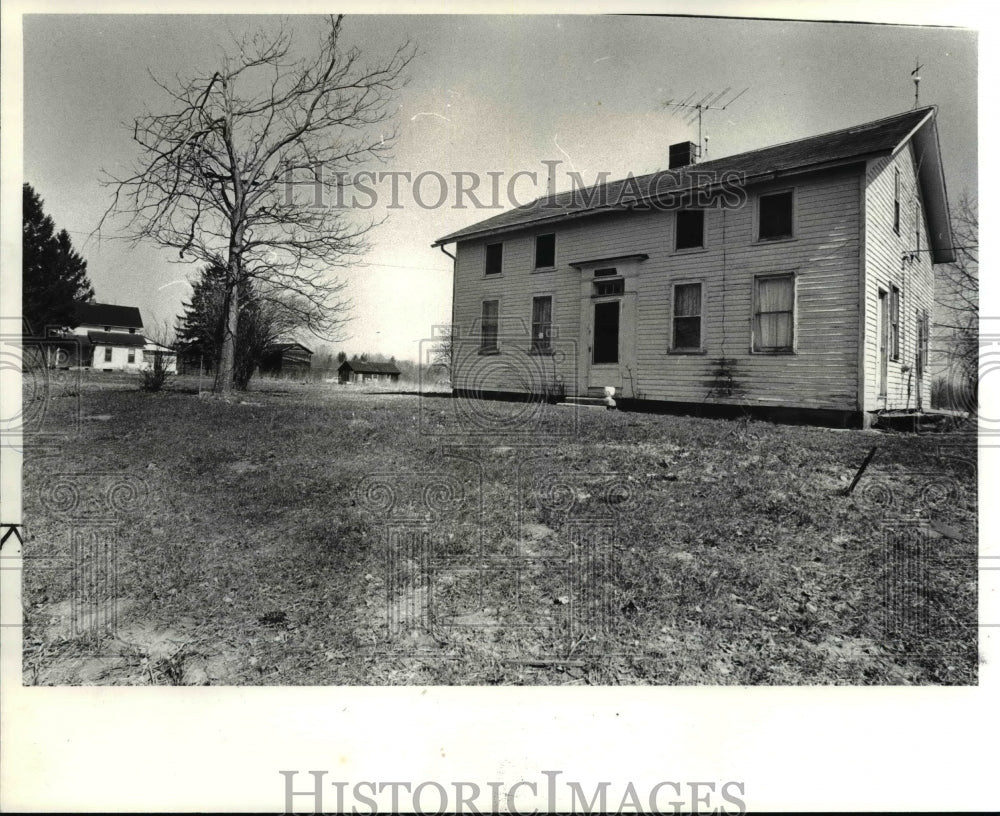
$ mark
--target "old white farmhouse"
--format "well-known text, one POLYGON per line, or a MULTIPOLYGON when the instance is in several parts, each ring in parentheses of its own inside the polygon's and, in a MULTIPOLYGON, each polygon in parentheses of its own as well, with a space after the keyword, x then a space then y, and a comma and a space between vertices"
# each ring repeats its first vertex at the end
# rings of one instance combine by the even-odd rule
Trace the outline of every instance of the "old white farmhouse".
POLYGON ((684 404, 695 410, 718 406, 765 408, 823 421, 840 421, 867 426, 880 411, 929 408, 930 384, 926 371, 930 315, 933 307, 933 265, 954 260, 949 215, 934 109, 929 106, 834 132, 695 165, 692 143, 671 146, 669 170, 546 197, 440 238, 434 246, 455 244, 453 385, 458 393, 594 395, 611 386, 620 400, 684 404))
POLYGON ((68 348, 69 359, 79 366, 105 371, 138 371, 152 366, 156 357, 160 356, 169 372, 176 373, 176 355, 173 350, 146 338, 143 334, 143 323, 139 309, 134 307, 93 302, 78 304, 76 317, 78 325, 71 331, 76 341, 73 347, 68 348))

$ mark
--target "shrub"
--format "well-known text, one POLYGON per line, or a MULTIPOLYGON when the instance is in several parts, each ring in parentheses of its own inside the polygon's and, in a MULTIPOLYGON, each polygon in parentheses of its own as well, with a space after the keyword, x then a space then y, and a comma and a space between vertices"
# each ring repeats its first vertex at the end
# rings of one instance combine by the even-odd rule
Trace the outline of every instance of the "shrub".
POLYGON ((141 370, 141 382, 140 387, 142 391, 153 392, 158 392, 163 388, 170 376, 170 372, 165 359, 165 355, 158 353, 154 355, 153 364, 141 370))

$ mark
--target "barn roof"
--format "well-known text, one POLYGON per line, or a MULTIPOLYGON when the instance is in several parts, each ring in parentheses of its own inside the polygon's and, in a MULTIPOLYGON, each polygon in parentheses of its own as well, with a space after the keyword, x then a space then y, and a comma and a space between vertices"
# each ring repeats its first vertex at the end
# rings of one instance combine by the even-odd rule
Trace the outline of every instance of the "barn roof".
POLYGON ((913 136, 920 160, 919 167, 935 251, 935 262, 951 260, 952 247, 945 188, 935 123, 936 108, 932 106, 916 109, 875 121, 672 170, 662 170, 642 176, 633 176, 593 187, 556 193, 476 223, 438 239, 432 246, 439 246, 465 239, 485 237, 531 226, 555 223, 577 217, 625 210, 644 200, 651 201, 677 196, 687 190, 718 186, 718 180, 743 178, 745 182, 762 181, 789 174, 838 166, 897 151, 913 136))
POLYGON ((283 352, 298 348, 306 352, 311 355, 314 353, 313 351, 301 343, 295 342, 287 342, 285 343, 277 343, 268 347, 268 353, 274 353, 283 352))
POLYGON ((345 361, 339 366, 338 370, 346 368, 355 372, 360 373, 399 374, 400 372, 395 363, 377 362, 345 361))
POLYGON ((140 310, 136 307, 90 302, 86 302, 77 305, 76 312, 77 325, 102 325, 141 329, 143 325, 140 310))

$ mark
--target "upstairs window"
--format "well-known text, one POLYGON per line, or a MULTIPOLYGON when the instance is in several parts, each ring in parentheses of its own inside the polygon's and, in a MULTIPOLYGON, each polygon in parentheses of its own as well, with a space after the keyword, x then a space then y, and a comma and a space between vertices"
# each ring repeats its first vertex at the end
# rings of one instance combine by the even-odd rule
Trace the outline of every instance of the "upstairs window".
POLYGON ((485 275, 498 275, 502 273, 503 243, 486 244, 485 263, 485 275))
POLYGON ((546 234, 536 236, 535 241, 535 269, 551 268, 555 266, 555 234, 546 234))
POLYGON ((673 288, 673 326, 672 349, 689 351, 702 349, 702 283, 689 283, 687 284, 676 284, 673 288))
POLYGON ((552 315, 552 296, 538 296, 533 298, 532 311, 532 337, 531 352, 536 353, 551 353, 552 315))
POLYGON ((681 210, 676 213, 676 233, 675 248, 678 250, 704 247, 704 210, 681 210))
POLYGON ((753 333, 753 351, 758 352, 791 352, 794 347, 794 275, 790 274, 762 276, 755 279, 753 333))
POLYGON ((480 352, 485 353, 498 352, 499 300, 487 300, 482 302, 481 339, 480 352))
POLYGON ((894 178, 894 195, 893 230, 898 236, 900 233, 900 171, 896 167, 894 178))
POLYGON ((792 237, 793 233, 793 194, 791 190, 759 196, 758 225, 758 240, 771 240, 792 237))

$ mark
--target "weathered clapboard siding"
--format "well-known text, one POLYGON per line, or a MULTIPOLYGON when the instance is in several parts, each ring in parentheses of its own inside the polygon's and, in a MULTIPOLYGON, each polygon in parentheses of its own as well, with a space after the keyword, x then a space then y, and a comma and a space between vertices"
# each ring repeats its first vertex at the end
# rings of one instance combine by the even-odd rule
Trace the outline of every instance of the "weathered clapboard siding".
POLYGON ((640 392, 644 398, 700 402, 711 401, 856 410, 858 269, 859 173, 851 171, 799 179, 796 183, 751 188, 746 207, 708 213, 707 250, 700 254, 671 254, 658 272, 644 277, 640 300, 640 392), (796 350, 794 354, 761 354, 750 351, 754 276, 773 272, 796 272, 796 350), (703 355, 669 354, 673 282, 701 279, 706 289, 703 355), (795 190, 794 239, 759 243, 754 240, 757 195, 791 187, 795 190), (730 360, 736 391, 728 397, 713 374, 721 357, 730 360))
POLYGON ((552 294, 556 355, 543 361, 551 373, 561 375, 569 393, 587 391, 586 366, 592 341, 590 320, 580 320, 590 313, 581 289, 581 272, 568 265, 572 262, 639 253, 648 254, 627 284, 635 303, 635 371, 627 371, 622 386, 625 396, 688 402, 710 401, 856 410, 858 405, 857 383, 861 174, 858 169, 800 177, 793 183, 752 189, 745 207, 706 212, 706 249, 698 251, 674 252, 675 213, 655 210, 599 216, 504 236, 502 276, 484 276, 486 240, 459 241, 457 251, 454 319, 467 351, 452 376, 456 388, 518 390, 516 369, 539 363, 528 355, 532 296, 552 294), (755 354, 751 352, 751 314, 754 275, 786 271, 797 273, 796 353, 792 354, 755 354), (682 280, 701 281, 704 287, 703 354, 669 353, 673 284, 682 280), (795 189, 795 237, 790 241, 754 242, 756 197, 762 190, 795 189), (485 359, 476 357, 483 299, 500 299, 501 355, 485 359), (557 232, 556 269, 548 272, 533 272, 534 235, 550 231, 557 232), (738 390, 727 394, 713 376, 720 357, 731 359, 738 390))
MULTIPOLYGON (((865 276, 865 345, 864 410, 916 408, 917 404, 916 384, 917 316, 921 308, 933 314, 934 281, 925 216, 916 176, 916 160, 912 145, 909 141, 895 156, 869 160, 866 173, 867 181, 865 208, 866 263, 865 276), (901 290, 900 319, 900 359, 888 361, 886 399, 880 399, 878 384, 879 360, 879 289, 889 292, 894 285, 901 290), (900 177, 900 233, 894 231, 894 193, 896 168, 900 177), (918 239, 920 251, 909 261, 903 257, 917 250, 918 239)), ((930 407, 930 376, 925 376, 921 392, 923 408, 930 407)))
POLYGON ((485 276, 485 245, 496 241, 460 242, 457 246, 453 322, 456 328, 455 355, 452 377, 454 387, 482 390, 527 391, 538 386, 540 374, 546 382, 565 381, 566 393, 575 393, 574 356, 579 334, 579 273, 566 264, 566 244, 561 235, 557 237, 555 270, 534 273, 534 237, 536 232, 503 236, 502 274, 485 276), (553 345, 560 354, 549 357, 530 355, 531 339, 532 299, 544 295, 552 296, 553 345), (499 299, 499 355, 482 357, 478 354, 483 300, 499 299))
POLYGON ((525 390, 518 385, 542 372, 551 380, 558 375, 570 394, 587 388, 576 375, 581 345, 584 341, 580 325, 580 272, 568 264, 572 262, 634 252, 662 253, 662 249, 649 249, 664 238, 656 236, 663 229, 648 226, 652 220, 662 221, 666 213, 649 213, 634 218, 623 215, 590 217, 570 226, 564 224, 504 235, 502 274, 485 276, 485 245, 501 239, 458 242, 453 320, 462 339, 458 344, 458 361, 452 376, 454 386, 490 390, 525 390), (549 358, 529 354, 533 296, 553 296, 553 345, 556 353, 549 358), (500 299, 500 356, 477 358, 483 300, 500 299), (535 235, 556 232, 556 266, 552 271, 534 271, 535 235))

